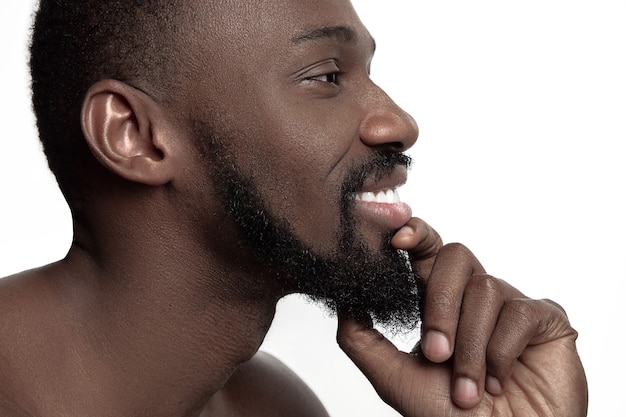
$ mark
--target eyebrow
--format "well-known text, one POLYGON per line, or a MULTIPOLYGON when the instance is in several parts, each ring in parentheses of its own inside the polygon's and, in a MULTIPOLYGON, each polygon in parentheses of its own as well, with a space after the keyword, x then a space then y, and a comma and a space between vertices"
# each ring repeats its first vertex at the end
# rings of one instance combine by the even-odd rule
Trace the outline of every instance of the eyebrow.
MULTIPOLYGON (((356 33, 352 28, 345 26, 331 26, 327 27, 324 27, 309 29, 302 32, 292 38, 292 43, 299 44, 306 42, 316 41, 326 39, 336 39, 346 43, 353 43, 357 37, 356 33)), ((376 44, 374 39, 370 37, 372 45, 372 51, 376 50, 376 44)))

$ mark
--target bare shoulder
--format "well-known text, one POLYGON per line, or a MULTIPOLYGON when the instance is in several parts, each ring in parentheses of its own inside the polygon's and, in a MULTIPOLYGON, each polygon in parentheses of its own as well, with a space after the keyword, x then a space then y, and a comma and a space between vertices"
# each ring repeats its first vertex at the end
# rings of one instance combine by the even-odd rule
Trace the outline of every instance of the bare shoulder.
POLYGON ((29 271, 1 278, 0 279, 0 404, 0 417, 25 417, 29 415, 13 401, 11 393, 12 385, 11 381, 15 364, 15 357, 21 354, 24 350, 20 341, 28 338, 16 336, 27 328, 27 309, 23 307, 25 303, 24 296, 26 284, 31 277, 29 271))
POLYGON ((232 376, 221 393, 222 413, 228 416, 249 416, 282 417, 292 416, 305 417, 328 417, 328 413, 318 398, 302 379, 282 362, 270 354, 263 352, 258 352, 250 362, 242 364, 232 376))
POLYGON ((15 332, 19 331, 21 332, 30 327, 29 324, 36 323, 41 319, 37 315, 43 312, 45 317, 50 314, 49 307, 47 312, 42 305, 42 297, 46 290, 47 281, 44 279, 45 275, 41 268, 22 272, 6 277, 0 279, 0 336, 3 342, 0 348, 7 347, 7 342, 16 342, 15 336, 15 332))
POLYGON ((51 360, 41 353, 52 351, 50 334, 56 335, 56 339, 68 343, 64 333, 48 325, 47 318, 58 317, 59 308, 49 301, 48 293, 54 280, 55 267, 51 265, 17 273, 0 279, 0 417, 23 417, 31 415, 20 406, 29 401, 23 401, 27 395, 22 393, 23 386, 31 387, 27 375, 44 361, 51 360))
POLYGON ((30 414, 28 414, 22 409, 15 404, 8 401, 0 392, 0 416, 5 417, 30 417, 30 414))

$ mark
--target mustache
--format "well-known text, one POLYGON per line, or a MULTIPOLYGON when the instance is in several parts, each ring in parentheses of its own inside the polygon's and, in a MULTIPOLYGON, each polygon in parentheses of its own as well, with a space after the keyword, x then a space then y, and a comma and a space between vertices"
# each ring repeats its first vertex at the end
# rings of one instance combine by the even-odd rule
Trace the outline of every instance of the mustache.
POLYGON ((368 178, 372 178, 376 181, 389 175, 400 165, 410 170, 413 161, 411 157, 403 153, 375 151, 370 159, 350 169, 342 186, 342 195, 344 199, 349 199, 351 195, 361 189, 368 178))

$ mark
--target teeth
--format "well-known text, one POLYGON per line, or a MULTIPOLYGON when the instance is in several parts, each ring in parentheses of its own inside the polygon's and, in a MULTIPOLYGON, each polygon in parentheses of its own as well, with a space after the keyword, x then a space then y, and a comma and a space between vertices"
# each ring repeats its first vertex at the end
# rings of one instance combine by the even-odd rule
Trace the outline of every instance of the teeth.
POLYGON ((374 202, 376 201, 376 197, 374 193, 370 192, 366 192, 362 193, 357 193, 357 200, 360 200, 366 202, 374 202))
POLYGON ((401 203, 402 201, 400 196, 397 190, 398 189, 394 189, 394 197, 398 203, 401 203))
POLYGON ((401 202, 400 197, 396 189, 388 189, 375 192, 364 192, 356 194, 356 200, 366 202, 373 202, 385 204, 395 204, 401 202))
POLYGON ((385 191, 381 191, 377 193, 376 198, 376 202, 381 203, 391 203, 388 201, 387 194, 385 191))

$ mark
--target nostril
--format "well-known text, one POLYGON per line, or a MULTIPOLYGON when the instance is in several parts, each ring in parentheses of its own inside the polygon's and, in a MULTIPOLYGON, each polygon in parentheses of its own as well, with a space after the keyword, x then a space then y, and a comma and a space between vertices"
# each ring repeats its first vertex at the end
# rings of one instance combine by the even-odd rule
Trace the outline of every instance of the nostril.
POLYGON ((376 144, 369 144, 368 146, 372 147, 372 148, 384 153, 400 153, 404 152, 408 149, 403 142, 399 141, 395 141, 393 142, 388 142, 376 144))
POLYGON ((389 147, 394 151, 402 152, 405 148, 405 146, 402 142, 398 141, 394 142, 389 143, 389 147))

